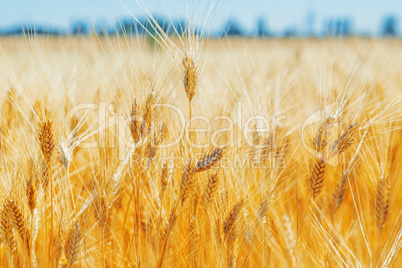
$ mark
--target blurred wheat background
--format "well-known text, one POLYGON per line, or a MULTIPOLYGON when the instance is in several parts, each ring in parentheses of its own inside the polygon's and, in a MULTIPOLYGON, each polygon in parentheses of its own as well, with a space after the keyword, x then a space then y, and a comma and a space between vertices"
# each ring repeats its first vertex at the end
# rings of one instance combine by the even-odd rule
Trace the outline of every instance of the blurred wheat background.
POLYGON ((183 42, 162 35, 155 39, 120 37, 40 37, 32 36, 0 39, 0 88, 1 92, 0 149, 0 202, 1 206, 0 241, 0 262, 2 267, 395 267, 401 266, 402 222, 401 178, 402 136, 402 44, 400 40, 378 40, 358 38, 340 39, 233 39, 209 40, 190 37, 183 42), (304 124, 313 115, 319 115, 313 123, 304 124))

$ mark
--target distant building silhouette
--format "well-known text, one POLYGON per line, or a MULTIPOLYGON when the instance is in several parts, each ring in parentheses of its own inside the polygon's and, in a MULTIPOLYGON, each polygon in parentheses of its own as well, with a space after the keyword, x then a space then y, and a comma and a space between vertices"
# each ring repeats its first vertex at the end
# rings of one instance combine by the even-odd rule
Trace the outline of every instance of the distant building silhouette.
POLYGON ((315 13, 313 11, 309 11, 307 14, 307 18, 306 22, 307 30, 306 35, 309 36, 314 36, 315 34, 314 26, 315 24, 315 13))
POLYGON ((326 36, 333 36, 334 34, 334 21, 333 19, 329 19, 328 22, 327 20, 324 26, 324 30, 325 28, 323 35, 326 36))
POLYGON ((352 28, 350 19, 344 19, 342 25, 342 35, 346 37, 352 35, 352 28))
POLYGON ((88 25, 83 21, 78 21, 74 23, 73 24, 71 28, 71 33, 74 35, 87 35, 89 32, 88 25))
POLYGON ((382 30, 382 35, 385 36, 396 36, 397 34, 397 18, 391 15, 388 16, 383 19, 382 30))
POLYGON ((296 37, 298 34, 297 30, 293 27, 288 27, 290 28, 286 28, 283 33, 283 37, 288 38, 296 37))
POLYGON ((264 37, 269 36, 269 32, 265 22, 264 18, 260 17, 257 21, 257 35, 260 37, 264 37))
POLYGON ((330 19, 324 23, 324 30, 325 28, 323 35, 326 36, 331 36, 344 37, 351 36, 353 33, 351 20, 348 18, 344 18, 332 19, 333 18, 330 19))
POLYGON ((241 36, 243 33, 241 29, 240 28, 239 24, 233 19, 229 19, 225 25, 224 29, 223 30, 223 35, 232 36, 241 36))

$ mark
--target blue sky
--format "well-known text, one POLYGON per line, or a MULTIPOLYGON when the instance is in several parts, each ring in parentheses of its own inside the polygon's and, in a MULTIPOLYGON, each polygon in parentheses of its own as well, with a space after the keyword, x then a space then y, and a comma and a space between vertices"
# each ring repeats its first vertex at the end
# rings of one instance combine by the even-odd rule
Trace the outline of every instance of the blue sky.
MULTIPOLYGON (((335 1, 323 0, 308 0, 304 1, 298 0, 237 0, 233 1, 207 0, 196 1, 176 0, 141 0, 151 13, 168 14, 174 18, 186 18, 197 5, 197 12, 200 22, 204 16, 209 4, 215 3, 212 16, 208 21, 214 27, 218 28, 227 18, 232 17, 239 21, 245 31, 252 31, 255 26, 258 17, 264 17, 270 31, 281 31, 286 28, 293 27, 300 31, 305 31, 307 22, 307 12, 314 14, 314 24, 316 31, 321 31, 324 19, 329 18, 352 18, 354 29, 359 32, 366 32, 379 33, 380 24, 383 17, 388 14, 396 15, 399 19, 399 32, 401 32, 402 0, 378 0, 374 1, 366 0, 339 0, 335 1)), ((113 25, 117 19, 129 16, 130 11, 136 16, 140 16, 144 14, 143 8, 139 7, 135 0, 77 0, 61 1, 55 0, 0 0, 0 28, 16 25, 29 23, 53 26, 68 29, 75 20, 84 20, 92 25, 102 24, 113 25)))

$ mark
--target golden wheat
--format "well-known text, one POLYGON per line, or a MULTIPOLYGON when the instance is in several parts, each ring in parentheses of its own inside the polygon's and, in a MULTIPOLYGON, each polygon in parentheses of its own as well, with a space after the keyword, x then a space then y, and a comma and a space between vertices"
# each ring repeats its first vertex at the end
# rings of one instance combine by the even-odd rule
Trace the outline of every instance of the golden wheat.
MULTIPOLYGON (((273 40, 236 39, 210 40, 188 30, 180 38, 157 33, 159 46, 149 46, 149 39, 128 36, 75 38, 0 38, 0 47, 8 57, 5 63, 0 60, 0 79, 3 90, 0 126, 0 238, 0 267, 333 267, 398 267, 402 261, 401 195, 402 119, 400 62, 402 53, 400 40, 369 40, 356 38, 341 40, 273 40)), ((152 20, 156 33, 161 29, 152 20)))

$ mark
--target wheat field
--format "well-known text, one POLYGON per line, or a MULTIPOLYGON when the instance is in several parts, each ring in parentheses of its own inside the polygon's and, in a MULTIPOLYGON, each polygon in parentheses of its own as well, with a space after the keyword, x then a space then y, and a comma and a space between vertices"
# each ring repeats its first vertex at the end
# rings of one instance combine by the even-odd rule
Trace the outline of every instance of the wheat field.
POLYGON ((402 44, 401 40, 347 39, 197 39, 193 34, 180 40, 163 36, 159 39, 121 37, 44 37, 33 36, 0 38, 0 109, 0 203, 1 207, 0 262, 2 267, 399 267, 402 262, 402 195, 402 164, 402 44))

